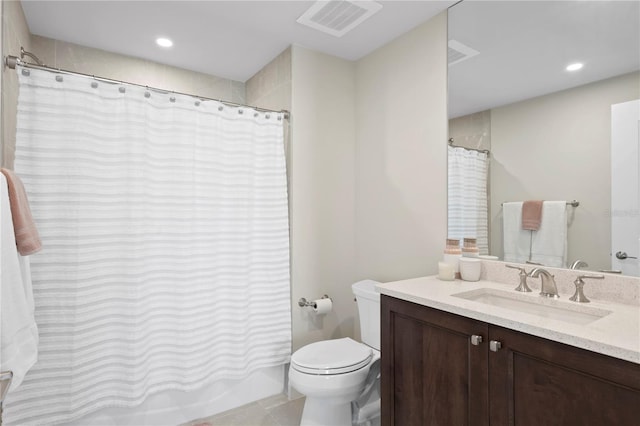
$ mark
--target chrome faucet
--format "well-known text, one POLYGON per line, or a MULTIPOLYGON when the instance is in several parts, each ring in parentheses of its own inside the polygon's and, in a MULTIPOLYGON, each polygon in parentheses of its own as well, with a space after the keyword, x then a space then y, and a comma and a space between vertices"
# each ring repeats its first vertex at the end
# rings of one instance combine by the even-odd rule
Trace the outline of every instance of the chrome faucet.
POLYGON ((578 259, 571 264, 570 269, 575 270, 573 269, 578 269, 584 267, 584 268, 589 267, 588 263, 584 262, 586 261, 580 260, 578 259))
POLYGON ((537 278, 541 275, 541 288, 540 295, 545 297, 554 298, 559 298, 558 292, 554 278, 548 271, 542 268, 536 267, 538 268, 533 269, 529 274, 530 277, 537 278))

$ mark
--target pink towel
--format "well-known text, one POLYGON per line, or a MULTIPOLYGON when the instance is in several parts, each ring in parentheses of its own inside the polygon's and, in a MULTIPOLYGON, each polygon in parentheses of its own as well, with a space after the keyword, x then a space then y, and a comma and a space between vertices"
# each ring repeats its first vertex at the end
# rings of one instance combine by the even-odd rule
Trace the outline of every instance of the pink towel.
POLYGON ((42 247, 39 235, 32 217, 25 189, 21 180, 13 171, 1 167, 0 171, 5 175, 8 185, 9 201, 16 241, 17 248, 20 255, 25 256, 33 254, 39 251, 42 247))
POLYGON ((531 200, 529 201, 524 201, 522 208, 522 229, 527 230, 537 231, 540 227, 541 222, 542 218, 542 214, 543 200, 531 200))

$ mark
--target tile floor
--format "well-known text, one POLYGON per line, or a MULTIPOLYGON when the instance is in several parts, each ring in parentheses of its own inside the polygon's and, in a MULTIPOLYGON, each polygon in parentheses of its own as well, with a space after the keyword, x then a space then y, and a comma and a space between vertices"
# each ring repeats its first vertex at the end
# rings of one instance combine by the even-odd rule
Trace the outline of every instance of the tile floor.
POLYGON ((289 401, 285 394, 279 394, 209 417, 192 421, 181 426, 299 426, 305 399, 304 397, 289 401))

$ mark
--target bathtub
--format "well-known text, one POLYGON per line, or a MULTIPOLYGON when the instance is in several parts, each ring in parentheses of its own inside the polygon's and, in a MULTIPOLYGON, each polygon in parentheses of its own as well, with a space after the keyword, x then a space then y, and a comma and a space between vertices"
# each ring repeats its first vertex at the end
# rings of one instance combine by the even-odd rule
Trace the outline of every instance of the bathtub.
POLYGON ((135 407, 114 407, 102 409, 91 414, 80 418, 68 424, 75 426, 97 425, 128 426, 153 425, 158 426, 176 426, 197 419, 210 416, 261 399, 284 392, 285 386, 285 365, 266 368, 256 371, 243 380, 234 381, 226 380, 207 385, 195 391, 190 392, 174 391, 164 391, 150 396, 141 404, 135 407))

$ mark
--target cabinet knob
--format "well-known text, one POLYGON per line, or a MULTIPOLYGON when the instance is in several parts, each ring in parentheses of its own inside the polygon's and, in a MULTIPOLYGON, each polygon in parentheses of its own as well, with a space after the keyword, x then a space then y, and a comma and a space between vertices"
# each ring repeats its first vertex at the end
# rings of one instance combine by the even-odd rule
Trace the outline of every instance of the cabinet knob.
POLYGON ((500 341, 492 340, 491 339, 489 346, 491 351, 496 352, 502 348, 502 345, 500 341))
POLYGON ((477 346, 481 343, 482 343, 483 339, 481 335, 472 335, 471 338, 471 344, 477 346))

